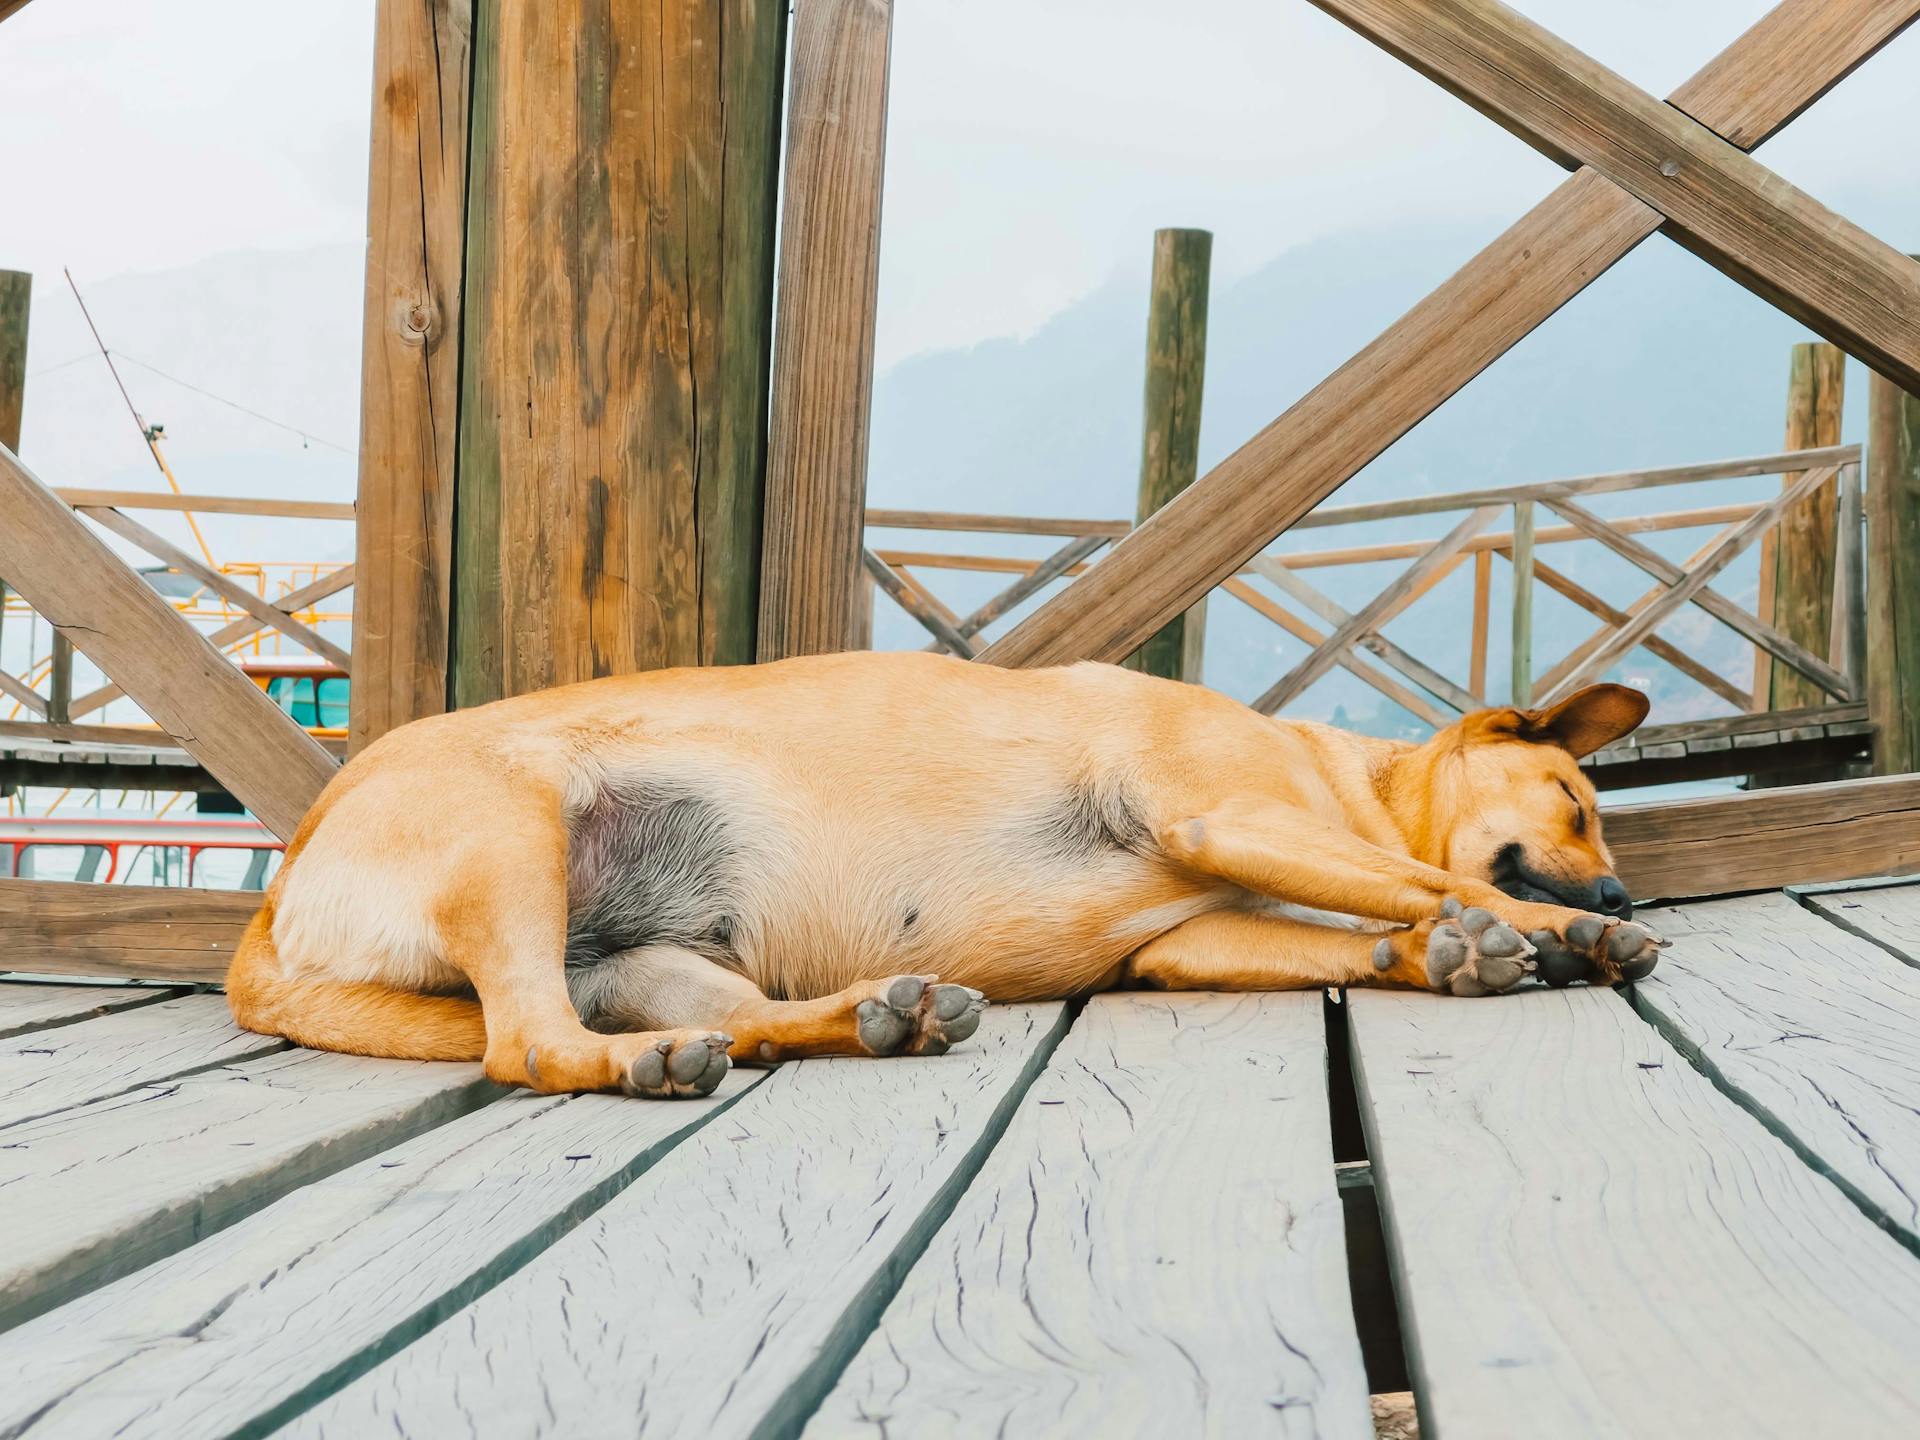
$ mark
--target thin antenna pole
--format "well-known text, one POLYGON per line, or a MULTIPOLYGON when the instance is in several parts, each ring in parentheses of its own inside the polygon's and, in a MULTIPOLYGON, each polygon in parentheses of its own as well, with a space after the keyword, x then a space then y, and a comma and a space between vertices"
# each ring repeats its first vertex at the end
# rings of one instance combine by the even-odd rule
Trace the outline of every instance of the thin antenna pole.
MULTIPOLYGON (((146 422, 133 401, 69 269, 63 266, 63 273, 106 364, 160 471, 175 496, 183 492, 160 447, 156 433, 146 422)), ((210 548, 193 513, 189 511, 183 513, 208 566, 218 568, 210 548)))

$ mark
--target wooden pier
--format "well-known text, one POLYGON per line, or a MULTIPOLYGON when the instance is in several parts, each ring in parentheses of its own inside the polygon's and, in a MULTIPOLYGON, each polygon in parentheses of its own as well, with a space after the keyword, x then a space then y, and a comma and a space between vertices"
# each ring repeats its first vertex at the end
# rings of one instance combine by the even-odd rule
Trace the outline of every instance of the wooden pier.
POLYGON ((708 1100, 506 1094, 473 1067, 311 1053, 234 1028, 216 987, 258 897, 241 891, 0 880, 0 1436, 903 1436, 1112 1434, 1369 1436, 1371 1395, 1412 1390, 1426 1437, 1920 1434, 1920 883, 1920 701, 1920 266, 1768 170, 1752 153, 1920 17, 1920 0, 1785 0, 1661 101, 1494 0, 1313 0, 1567 169, 1567 180, 1429 296, 1210 471, 1197 473, 1206 246, 1183 231, 1156 272, 1138 515, 1089 521, 866 510, 865 487, 892 5, 885 0, 538 6, 379 0, 358 505, 166 495, 58 488, 19 460, 27 283, 0 273, 0 586, 52 630, 46 666, 0 678, 0 785, 29 771, 223 788, 284 842, 344 758, 255 686, 232 653, 266 632, 352 672, 352 749, 416 717, 590 676, 858 647, 876 586, 953 654, 1014 667, 1103 659, 1188 676, 1197 607, 1221 591, 1308 647, 1258 698, 1274 714, 1339 668, 1434 725, 1490 699, 1491 573, 1513 570, 1511 700, 1551 699, 1645 648, 1738 713, 1659 725, 1591 759, 1601 785, 1750 774, 1748 793, 1608 808, 1618 873, 1674 946, 1648 981, 1471 1000, 1405 993, 1131 994, 990 1009, 976 1037, 938 1059, 819 1059, 736 1073, 708 1100), (1771 455, 1341 506, 1337 489, 1656 231, 1874 369, 1870 446, 1839 444, 1839 351, 1796 354, 1788 434, 1771 455), (128 512, 225 505, 356 524, 356 562, 268 589, 173 544, 128 512), (1411 655, 1385 628, 1456 568, 1472 565, 1474 615, 1460 656, 1411 655), (1603 517, 1592 496, 1735 477, 1780 479, 1737 505, 1603 517), (1054 537, 1042 559, 921 552, 862 539, 897 528, 1054 537), (1647 575, 1645 594, 1616 605, 1553 565, 1554 545, 1601 545, 1647 575), (1744 684, 1659 632, 1689 606, 1739 633, 1756 663, 1744 684), (1433 535, 1318 551, 1271 547, 1289 530, 1433 516, 1433 535), (1593 615, 1592 635, 1543 668, 1531 609, 1541 584, 1593 615), (1313 584, 1316 565, 1405 562, 1356 609, 1313 584), (966 614, 941 602, 923 571, 998 571, 1007 588, 966 614), (1749 547, 1765 552, 1756 604, 1735 604, 1713 581, 1749 547), (1713 531, 1684 565, 1637 537, 1696 525, 1713 531), (352 644, 318 630, 320 601, 354 586, 352 644), (123 694, 154 728, 100 723, 123 694), (76 652, 106 683, 74 693, 76 652), (158 562, 134 570, 107 537, 158 562))
POLYGON ((813 1060, 733 1075, 710 1101, 504 1095, 469 1067, 304 1053, 233 1028, 220 996, 175 989, 0 982, 0 1370, 0 1433, 19 1436, 722 1435, 1371 1434, 1369 1392, 1414 1389, 1426 1435, 1692 1434, 1908 1436, 1920 1428, 1920 1209, 1920 886, 1890 885, 1712 900, 1649 913, 1676 943, 1653 978, 1625 991, 1535 988, 1484 1003, 1373 991, 1234 996, 1135 994, 990 1010, 976 1039, 939 1059, 813 1060))

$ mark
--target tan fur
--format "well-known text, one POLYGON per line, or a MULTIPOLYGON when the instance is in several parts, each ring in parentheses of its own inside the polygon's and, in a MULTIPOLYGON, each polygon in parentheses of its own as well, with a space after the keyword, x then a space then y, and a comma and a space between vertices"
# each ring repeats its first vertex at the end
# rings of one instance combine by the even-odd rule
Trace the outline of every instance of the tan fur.
POLYGON ((385 736, 342 770, 309 814, 233 964, 228 987, 239 1023, 321 1048, 382 1055, 486 1059, 490 1075, 548 1090, 612 1088, 647 1046, 730 1025, 737 1059, 859 1050, 851 1016, 886 976, 932 972, 1004 1002, 1064 997, 1126 983, 1269 989, 1353 981, 1422 984, 1412 930, 1396 933, 1394 970, 1379 976, 1367 959, 1381 929, 1430 921, 1446 896, 1486 907, 1519 929, 1562 931, 1579 910, 1510 899, 1489 883, 1500 847, 1522 841, 1532 863, 1574 886, 1611 869, 1577 756, 1639 723, 1646 702, 1622 687, 1596 687, 1551 712, 1484 711, 1417 747, 1262 716, 1213 692, 1098 665, 1018 672, 926 655, 859 654, 605 679, 417 722, 385 736), (723 801, 749 859, 730 963, 703 975, 670 956, 636 974, 632 1033, 599 1034, 580 1023, 559 964, 566 937, 568 827, 615 776, 666 773, 723 801), (1025 839, 1073 786, 1120 787, 1142 827, 1137 847, 1057 860, 1025 839), (1298 918, 1316 910, 1358 919, 1341 930, 1298 918))

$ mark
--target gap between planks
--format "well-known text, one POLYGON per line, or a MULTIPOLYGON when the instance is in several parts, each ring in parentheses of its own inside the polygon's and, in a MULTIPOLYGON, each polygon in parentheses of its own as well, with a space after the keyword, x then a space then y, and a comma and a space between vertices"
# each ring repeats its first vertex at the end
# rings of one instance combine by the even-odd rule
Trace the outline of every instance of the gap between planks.
POLYGON ((903 1062, 829 1059, 783 1067, 734 1118, 702 1130, 595 1215, 477 1303, 290 1424, 288 1438, 397 1430, 403 1433, 575 1434, 610 1427, 625 1433, 710 1433, 785 1437, 798 1433, 974 1177, 1069 1026, 1069 1005, 991 1007, 974 1042, 942 1057, 906 1062, 882 1093, 873 1067, 903 1062), (566 1416, 554 1416, 543 1397, 553 1391, 569 1397, 566 1416), (628 1345, 635 1324, 646 1344, 628 1345))

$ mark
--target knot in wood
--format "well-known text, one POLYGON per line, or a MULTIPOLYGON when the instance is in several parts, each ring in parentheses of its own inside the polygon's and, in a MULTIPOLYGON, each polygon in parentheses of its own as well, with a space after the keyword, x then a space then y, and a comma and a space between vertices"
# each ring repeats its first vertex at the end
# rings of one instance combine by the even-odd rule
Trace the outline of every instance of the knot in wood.
POLYGON ((434 336, 437 316, 432 301, 416 299, 410 302, 403 301, 399 316, 399 330, 402 338, 410 343, 423 344, 434 336))

